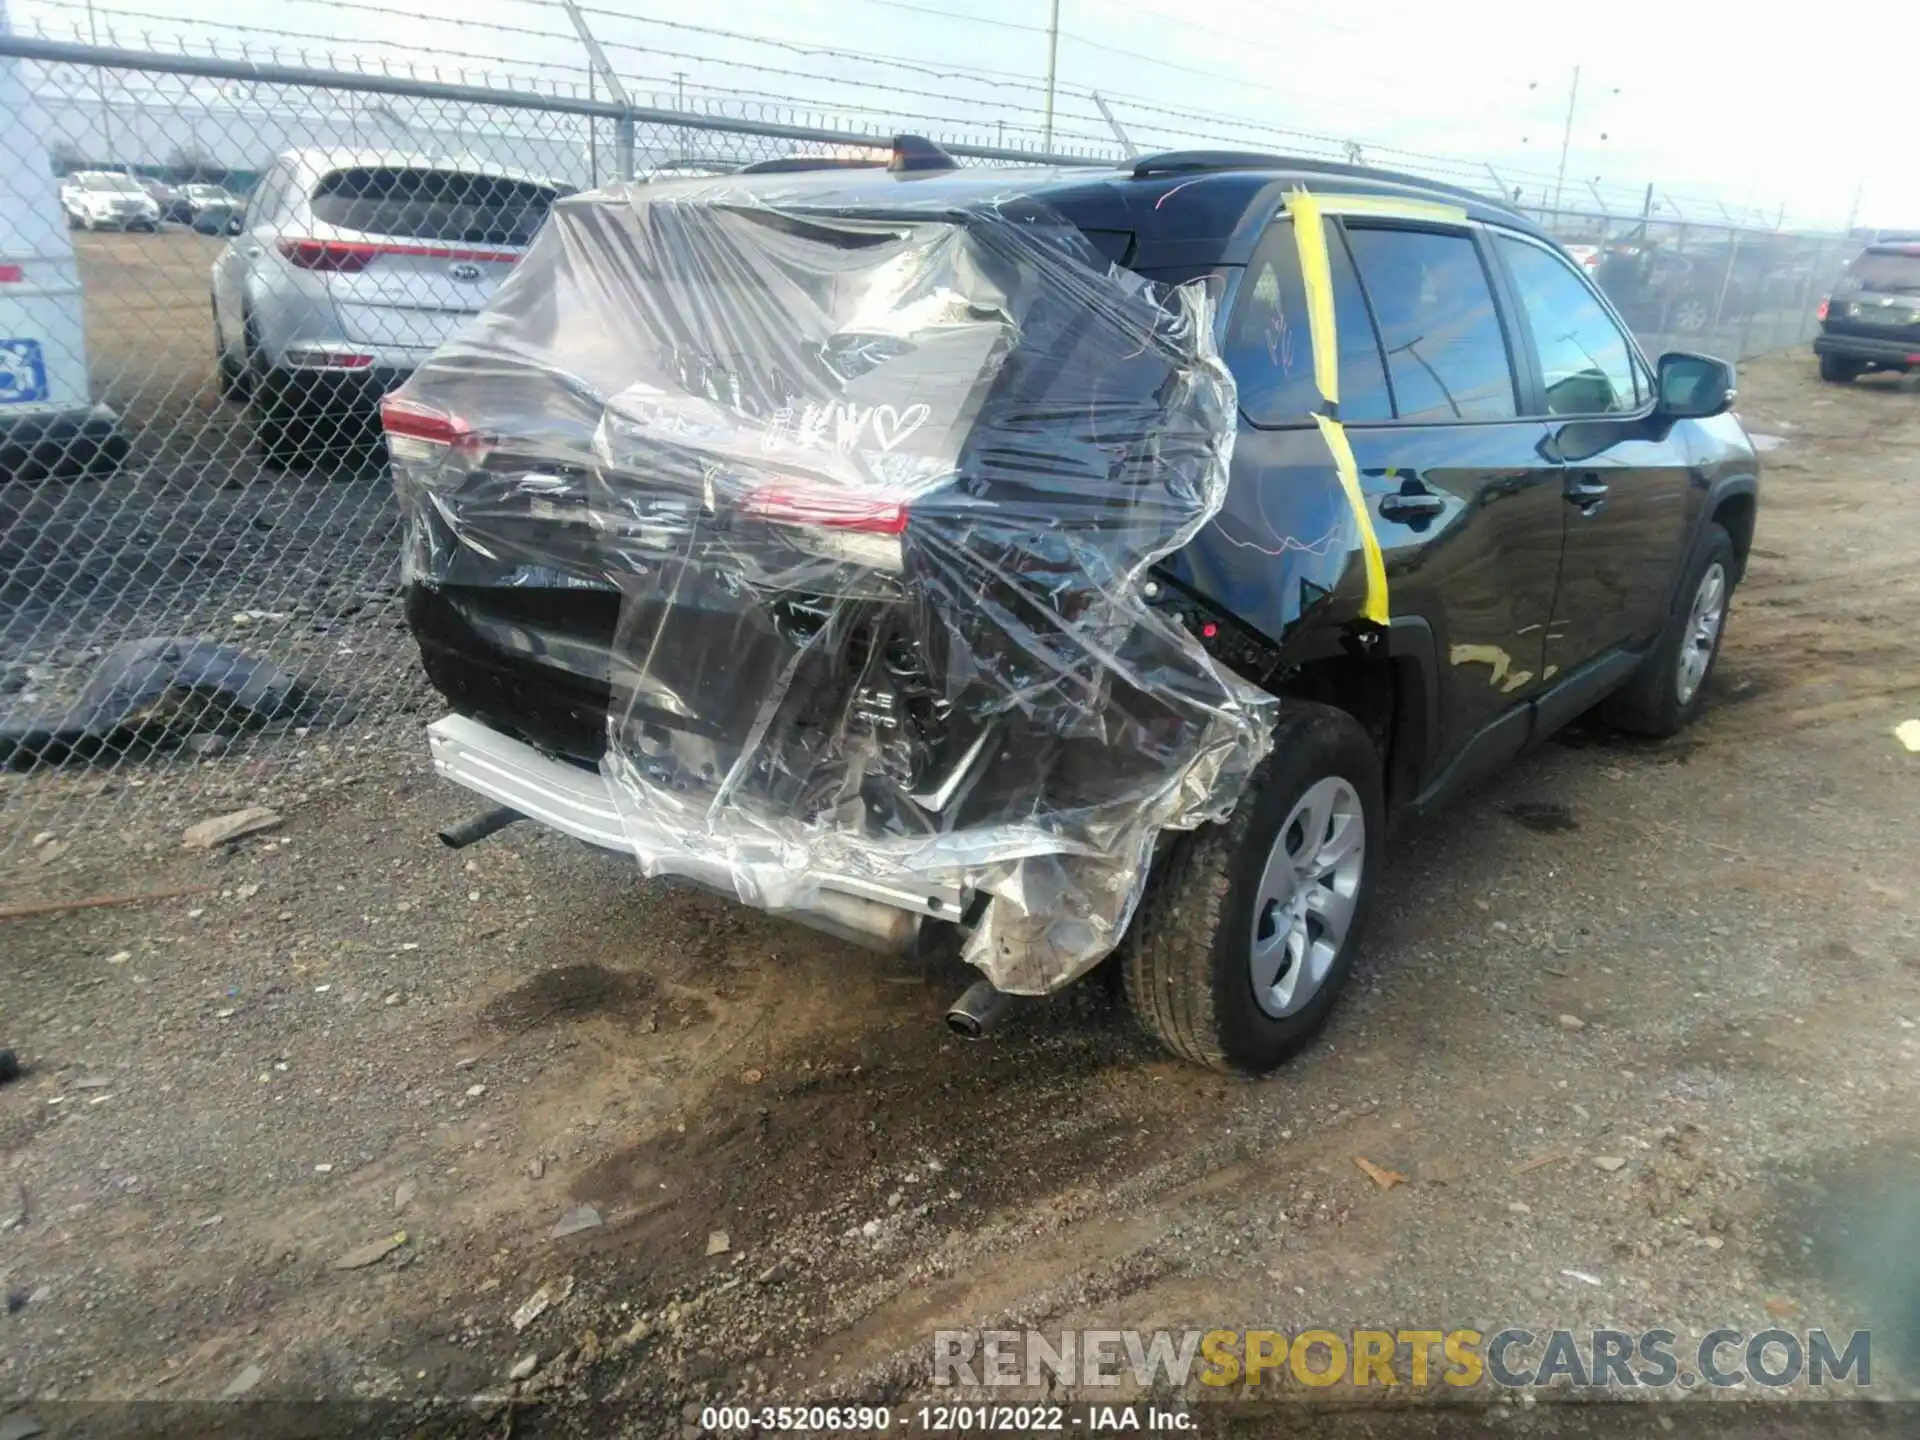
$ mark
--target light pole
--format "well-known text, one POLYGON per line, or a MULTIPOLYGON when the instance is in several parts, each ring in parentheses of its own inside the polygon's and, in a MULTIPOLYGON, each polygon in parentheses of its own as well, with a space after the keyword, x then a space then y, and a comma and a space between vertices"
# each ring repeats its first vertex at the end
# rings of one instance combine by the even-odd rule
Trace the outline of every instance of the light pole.
POLYGON ((1580 66, 1574 65, 1563 129, 1563 135, 1554 194, 1554 206, 1555 224, 1559 221, 1563 188, 1577 104, 1581 72, 1580 66))
POLYGON ((1045 92, 1045 112, 1043 142, 1043 152, 1051 153, 1053 146, 1053 137, 1060 14, 1060 0, 1050 0, 1050 13, 1048 29, 1048 54, 1045 92))
MULTIPOLYGON (((97 99, 100 106, 103 137, 106 153, 106 162, 111 165, 115 147, 113 142, 111 116, 106 95, 103 67, 94 66, 97 99)), ((99 45, 95 12, 93 0, 87 0, 87 13, 89 32, 89 43, 95 47, 99 45)))

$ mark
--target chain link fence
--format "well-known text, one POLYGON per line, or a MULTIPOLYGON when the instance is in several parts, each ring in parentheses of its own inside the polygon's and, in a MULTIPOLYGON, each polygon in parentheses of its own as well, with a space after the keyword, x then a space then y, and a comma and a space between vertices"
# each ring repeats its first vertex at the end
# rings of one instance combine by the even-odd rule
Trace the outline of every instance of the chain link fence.
MULTIPOLYGON (((407 743, 432 710, 406 628, 398 533, 370 403, 487 299, 555 195, 615 177, 723 173, 747 163, 891 143, 877 135, 540 94, 181 55, 141 54, 0 35, 0 300, 0 853, 21 877, 72 835, 162 818, 181 826, 240 789, 231 782, 370 744, 407 743)), ((1655 352, 1679 347, 1747 357, 1807 339, 1818 299, 1850 253, 1843 238, 1657 218, 1561 213, 1546 218, 1655 352)), ((935 134, 964 163, 1078 163, 1120 156, 1041 155, 935 134)))

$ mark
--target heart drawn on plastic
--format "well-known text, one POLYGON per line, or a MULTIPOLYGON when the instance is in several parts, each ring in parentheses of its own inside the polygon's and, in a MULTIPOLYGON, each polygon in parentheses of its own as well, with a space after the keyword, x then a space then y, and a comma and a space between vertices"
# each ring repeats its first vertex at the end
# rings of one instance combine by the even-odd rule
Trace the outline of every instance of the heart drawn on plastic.
POLYGON ((903 413, 890 404, 881 404, 872 411, 872 428, 875 440, 884 451, 890 451, 916 431, 930 416, 930 407, 925 403, 916 403, 907 407, 903 413))

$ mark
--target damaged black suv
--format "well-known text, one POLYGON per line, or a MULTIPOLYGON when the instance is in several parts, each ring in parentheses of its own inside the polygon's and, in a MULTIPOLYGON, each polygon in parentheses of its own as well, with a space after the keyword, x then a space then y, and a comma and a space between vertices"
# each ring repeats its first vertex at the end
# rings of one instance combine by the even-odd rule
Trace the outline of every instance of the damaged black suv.
POLYGON ((1394 816, 1425 810, 1586 710, 1651 736, 1675 733, 1698 712, 1754 534, 1758 474, 1724 361, 1677 353, 1650 364, 1609 305, 1547 235, 1496 200, 1373 169, 1237 153, 1157 154, 1116 170, 966 171, 904 144, 891 167, 679 181, 567 198, 489 309, 384 406, 396 485, 408 517, 409 616, 429 676, 454 712, 429 728, 436 768, 501 807, 448 837, 461 844, 523 816, 844 937, 903 951, 948 930, 984 976, 949 1016, 967 1034, 990 1027, 1007 994, 1057 991, 1117 950, 1131 1006, 1146 1029, 1193 1062, 1247 1073, 1272 1068, 1318 1029, 1352 967, 1394 816))

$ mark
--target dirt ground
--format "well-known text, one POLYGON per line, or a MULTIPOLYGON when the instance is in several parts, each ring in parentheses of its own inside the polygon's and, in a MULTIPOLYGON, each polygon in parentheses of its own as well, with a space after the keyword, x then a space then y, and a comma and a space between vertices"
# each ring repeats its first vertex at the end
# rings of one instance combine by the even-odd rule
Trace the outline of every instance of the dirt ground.
MULTIPOLYGON (((457 854, 432 833, 478 807, 432 777, 417 730, 394 722, 314 733, 274 760, 198 764, 194 787, 14 853, 0 887, 11 901, 193 887, 177 899, 0 922, 0 1036, 29 1068, 0 1092, 0 1394, 17 1399, 509 1395, 515 1363, 533 1354, 534 1425, 596 1434, 613 1423, 582 1397, 619 1397, 626 1434, 677 1434, 691 1404, 737 1397, 925 1397, 932 1331, 971 1326, 1574 1327, 1874 1330, 1874 1378, 1883 1393, 1920 1377, 1920 879, 1920 760, 1890 733, 1920 707, 1920 406, 1911 383, 1822 386, 1799 353, 1747 366, 1740 410, 1770 451, 1754 564, 1737 598, 1709 712, 1679 741, 1643 746, 1582 727, 1398 842, 1357 977, 1322 1042, 1271 1079, 1240 1083, 1182 1067, 1141 1039, 1098 979, 971 1045, 946 1035, 940 1013, 968 977, 950 965, 894 963, 707 897, 635 879, 618 860, 524 826, 457 854), (185 825, 249 803, 274 806, 284 824, 213 853, 180 848, 185 825), (510 1317, 543 1287, 559 1299, 521 1331, 510 1317), (1408 1177, 1383 1191, 1355 1159, 1408 1177)), ((127 766, 112 778, 9 776, 10 802, 41 786, 137 786, 127 766)))

